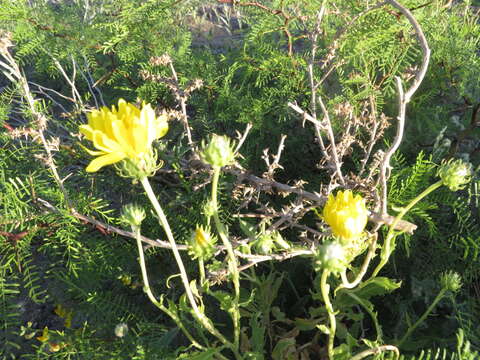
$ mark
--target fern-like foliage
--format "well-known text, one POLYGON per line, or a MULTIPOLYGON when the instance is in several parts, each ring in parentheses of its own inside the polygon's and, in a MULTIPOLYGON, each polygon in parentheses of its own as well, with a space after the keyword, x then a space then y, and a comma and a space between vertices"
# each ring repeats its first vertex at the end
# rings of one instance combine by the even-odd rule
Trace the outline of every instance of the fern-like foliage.
POLYGON ((444 348, 440 349, 423 351, 417 356, 409 357, 401 356, 401 360, 473 360, 477 359, 480 355, 478 352, 473 350, 469 342, 465 337, 462 329, 461 328, 457 334, 457 344, 456 351, 453 352, 444 348))

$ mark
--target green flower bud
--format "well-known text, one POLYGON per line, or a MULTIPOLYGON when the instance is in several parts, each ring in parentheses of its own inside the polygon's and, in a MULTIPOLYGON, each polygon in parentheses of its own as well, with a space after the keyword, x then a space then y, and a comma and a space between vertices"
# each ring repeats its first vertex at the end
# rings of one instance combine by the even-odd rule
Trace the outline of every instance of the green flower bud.
POLYGON ((120 323, 116 325, 114 332, 117 337, 121 338, 123 337, 127 334, 128 330, 128 325, 125 323, 120 323))
POLYGON ((233 147, 231 142, 229 138, 225 136, 221 136, 213 134, 208 145, 202 144, 203 149, 200 155, 203 161, 209 164, 213 167, 221 167, 233 164, 235 159, 235 155, 233 147))
POLYGON ((145 211, 142 207, 136 204, 128 204, 123 207, 122 211, 121 220, 133 227, 139 227, 146 216, 145 211))
POLYGON ((147 153, 143 154, 141 158, 133 160, 128 158, 114 165, 119 175, 123 177, 134 179, 134 181, 153 176, 163 165, 162 161, 158 163, 158 157, 156 151, 150 148, 147 153))
POLYGON ((213 254, 215 250, 214 245, 217 239, 211 235, 208 229, 204 228, 201 226, 197 226, 196 230, 193 233, 189 241, 189 246, 188 251, 192 258, 200 258, 205 260, 210 258, 213 254))
POLYGON ((442 287, 443 288, 452 292, 457 292, 462 286, 462 280, 459 274, 453 271, 447 271, 440 276, 440 283, 442 287))
POLYGON ((317 271, 322 270, 328 270, 333 273, 337 273, 345 269, 348 264, 344 247, 337 241, 333 242, 326 243, 320 246, 318 250, 318 254, 315 263, 315 267, 317 271))
POLYGON ((211 199, 207 200, 203 207, 203 214, 207 217, 212 217, 215 213, 217 211, 215 206, 211 199))
POLYGON ((472 166, 470 163, 466 163, 459 159, 453 161, 451 160, 442 163, 442 164, 437 172, 437 174, 441 179, 444 185, 448 187, 451 191, 456 191, 464 188, 467 183, 471 180, 472 172, 472 166))
POLYGON ((270 254, 274 248, 275 243, 274 242, 274 238, 271 233, 264 233, 259 235, 256 239, 253 244, 256 251, 261 254, 270 254))

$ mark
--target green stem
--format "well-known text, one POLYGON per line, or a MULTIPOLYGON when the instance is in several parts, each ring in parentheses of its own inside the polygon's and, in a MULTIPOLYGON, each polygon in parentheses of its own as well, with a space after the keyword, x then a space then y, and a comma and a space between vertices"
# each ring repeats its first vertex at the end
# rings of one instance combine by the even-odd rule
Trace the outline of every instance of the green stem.
POLYGON ((200 258, 198 260, 199 270, 200 280, 200 284, 203 285, 205 281, 206 275, 205 276, 205 271, 204 260, 200 258))
POLYGON ((144 178, 140 180, 145 190, 147 195, 155 210, 159 219, 161 225, 165 231, 179 269, 181 278, 186 292, 187 297, 192 308, 194 317, 206 330, 216 337, 226 346, 233 350, 233 345, 216 329, 211 321, 200 311, 193 295, 185 268, 172 232, 167 219, 155 195, 147 178, 144 178))
POLYGON ((227 251, 229 272, 231 273, 235 294, 233 306, 234 308, 231 314, 234 326, 234 344, 237 350, 239 348, 240 332, 240 313, 239 309, 240 293, 240 286, 238 264, 233 247, 228 237, 226 229, 219 217, 218 196, 217 197, 219 179, 221 170, 219 167, 214 167, 214 172, 212 182, 212 192, 211 196, 212 206, 214 210, 213 217, 219 235, 227 251))
POLYGON ((400 358, 400 354, 397 347, 396 347, 392 345, 383 345, 373 348, 372 348, 365 350, 358 354, 357 354, 349 359, 352 360, 360 360, 368 356, 373 355, 377 355, 383 352, 390 351, 394 353, 397 360, 400 358))
POLYGON ((334 360, 333 348, 334 350, 334 339, 336 331, 336 320, 333 308, 329 298, 329 291, 330 287, 327 283, 328 276, 330 275, 330 271, 324 270, 321 277, 321 292, 328 314, 329 318, 329 322, 330 328, 329 326, 328 343, 328 356, 330 360, 334 360))
POLYGON ((377 238, 377 234, 375 234, 370 240, 369 250, 365 258, 360 270, 358 274, 353 282, 349 282, 346 273, 346 269, 340 273, 341 277, 342 283, 334 292, 335 293, 339 290, 343 288, 351 289, 357 286, 362 280, 368 269, 371 260, 375 254, 377 238))
POLYGON ((375 277, 388 261, 389 258, 393 250, 392 248, 392 242, 396 236, 395 229, 396 226, 407 212, 421 200, 433 191, 442 186, 442 181, 438 181, 430 186, 420 194, 411 201, 396 217, 390 226, 386 237, 385 242, 382 248, 380 262, 375 269, 371 277, 375 277))
POLYGON ((172 318, 185 335, 190 341, 192 345, 201 350, 205 348, 197 342, 185 327, 180 318, 176 314, 172 312, 159 301, 155 297, 152 292, 150 287, 149 282, 146 266, 142 244, 141 240, 141 236, 140 227, 133 227, 132 225, 132 230, 135 234, 138 249, 141 271, 144 284, 144 288, 143 288, 151 302, 158 308, 172 318))
POLYGON ((405 334, 398 343, 397 346, 401 346, 404 342, 413 332, 428 316, 434 309, 438 303, 444 296, 447 291, 447 289, 446 288, 442 288, 432 303, 421 317, 410 327, 409 328, 405 334))
POLYGON ((368 304, 363 301, 365 300, 357 296, 351 292, 349 292, 345 293, 359 303, 370 316, 374 325, 376 333, 377 333, 376 342, 378 343, 382 342, 383 334, 382 330, 378 322, 378 320, 376 314, 373 310, 368 304))

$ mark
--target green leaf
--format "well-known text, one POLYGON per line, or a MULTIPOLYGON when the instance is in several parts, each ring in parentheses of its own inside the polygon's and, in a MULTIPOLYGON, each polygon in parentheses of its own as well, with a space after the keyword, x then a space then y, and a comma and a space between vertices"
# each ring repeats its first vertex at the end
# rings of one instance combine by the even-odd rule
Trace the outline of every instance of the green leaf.
POLYGON ((319 320, 315 319, 309 319, 299 318, 295 318, 294 322, 296 327, 300 330, 303 331, 308 331, 316 328, 318 324, 319 320))
POLYGON ((286 338, 282 339, 278 342, 273 350, 272 355, 272 359, 275 360, 287 360, 294 359, 294 354, 292 354, 292 350, 295 351, 295 347, 296 343, 295 338, 286 338))
POLYGON ((369 299, 370 297, 375 296, 384 295, 393 291, 397 289, 401 286, 401 281, 397 282, 385 277, 376 277, 366 282, 361 285, 354 291, 356 295, 361 297, 365 299, 369 299))
POLYGON ((250 223, 247 221, 240 219, 239 218, 239 223, 241 231, 248 237, 250 238, 254 238, 256 237, 255 226, 250 223))
POLYGON ((250 322, 251 330, 252 328, 252 333, 250 341, 253 349, 255 353, 260 353, 264 350, 265 346, 265 335, 266 329, 263 325, 261 319, 261 313, 257 312, 256 314, 251 317, 250 322))
POLYGON ((220 308, 225 311, 230 313, 234 310, 233 307, 233 297, 229 293, 222 291, 212 291, 211 294, 213 296, 218 300, 220 304, 220 308))
POLYGON ((342 344, 334 348, 333 352, 335 360, 349 360, 351 357, 351 352, 349 346, 346 344, 342 344))

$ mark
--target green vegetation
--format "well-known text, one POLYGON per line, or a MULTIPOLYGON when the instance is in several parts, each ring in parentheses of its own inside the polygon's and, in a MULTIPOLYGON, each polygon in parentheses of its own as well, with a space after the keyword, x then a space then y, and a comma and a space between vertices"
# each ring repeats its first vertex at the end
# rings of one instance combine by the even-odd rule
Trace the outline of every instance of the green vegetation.
POLYGON ((478 174, 480 147, 480 33, 478 1, 408 0, 368 1, 334 0, 122 0, 76 1, 0 0, 0 359, 314 359, 347 360, 400 358, 406 360, 473 360, 480 357, 480 181, 478 174), (78 130, 98 108, 117 106, 120 97, 142 109, 149 102, 158 116, 169 119, 169 132, 148 149, 152 151, 91 173, 84 171, 93 158, 85 149, 100 150, 78 130), (340 190, 352 190, 367 207, 369 222, 359 238, 334 237, 337 224, 352 218, 352 209, 334 214, 335 225, 322 216, 326 199, 340 190), (180 259, 171 251, 179 247, 180 259))

